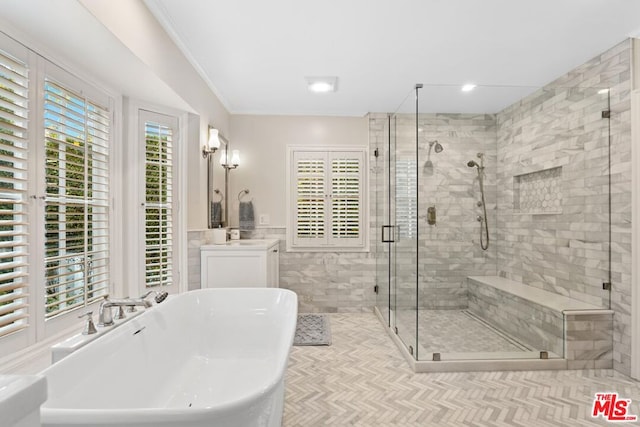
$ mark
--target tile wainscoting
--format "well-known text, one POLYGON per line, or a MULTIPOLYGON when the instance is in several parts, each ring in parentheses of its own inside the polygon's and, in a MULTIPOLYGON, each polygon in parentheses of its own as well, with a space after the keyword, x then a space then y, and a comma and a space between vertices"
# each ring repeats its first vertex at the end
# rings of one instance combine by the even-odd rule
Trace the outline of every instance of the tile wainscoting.
MULTIPOLYGON (((242 238, 261 239, 280 239, 279 269, 280 273, 280 287, 294 291, 298 295, 300 312, 325 312, 329 313, 352 312, 371 312, 375 297, 373 290, 375 283, 375 254, 367 252, 359 253, 315 252, 286 252, 285 247, 285 227, 272 227, 270 228, 259 228, 252 232, 243 234, 242 238)), ((193 230, 188 232, 188 244, 189 290, 200 289, 200 246, 210 242, 210 230, 193 230)))

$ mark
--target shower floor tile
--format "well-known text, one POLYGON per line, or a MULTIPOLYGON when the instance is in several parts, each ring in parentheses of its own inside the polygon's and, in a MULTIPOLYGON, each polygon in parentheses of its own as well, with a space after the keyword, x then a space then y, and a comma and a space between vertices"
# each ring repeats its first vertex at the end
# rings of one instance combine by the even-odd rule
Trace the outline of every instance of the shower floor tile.
MULTIPOLYGON (((526 352, 531 350, 514 339, 488 325, 474 316, 466 310, 420 310, 418 327, 419 341, 419 354, 421 360, 431 360, 431 353, 476 353, 499 352, 526 352)), ((400 310, 396 312, 396 325, 399 330, 399 334, 406 344, 414 345, 405 341, 415 341, 415 312, 400 310)))

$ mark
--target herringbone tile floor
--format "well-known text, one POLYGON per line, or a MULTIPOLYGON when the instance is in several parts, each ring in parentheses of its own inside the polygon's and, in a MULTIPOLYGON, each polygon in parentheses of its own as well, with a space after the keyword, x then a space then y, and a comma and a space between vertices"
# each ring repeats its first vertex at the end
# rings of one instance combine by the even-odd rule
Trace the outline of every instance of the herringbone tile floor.
POLYGON ((333 314, 331 318, 333 344, 328 347, 293 347, 287 373, 285 409, 283 425, 287 427, 338 426, 406 427, 443 426, 563 426, 608 425, 604 419, 591 417, 591 409, 595 392, 617 392, 622 397, 632 399, 630 414, 640 415, 640 384, 611 370, 492 372, 413 374, 373 314, 333 314))

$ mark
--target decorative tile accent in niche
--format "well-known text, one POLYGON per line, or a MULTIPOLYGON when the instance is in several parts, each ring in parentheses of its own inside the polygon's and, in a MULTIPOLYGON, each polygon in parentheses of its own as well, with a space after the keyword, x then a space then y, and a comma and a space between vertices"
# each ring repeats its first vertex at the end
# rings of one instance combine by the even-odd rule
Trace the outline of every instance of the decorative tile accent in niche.
POLYGON ((544 213, 542 214, 558 213, 562 213, 562 191, 561 187, 562 167, 543 170, 521 175, 514 176, 514 209, 515 213, 532 214, 544 213))

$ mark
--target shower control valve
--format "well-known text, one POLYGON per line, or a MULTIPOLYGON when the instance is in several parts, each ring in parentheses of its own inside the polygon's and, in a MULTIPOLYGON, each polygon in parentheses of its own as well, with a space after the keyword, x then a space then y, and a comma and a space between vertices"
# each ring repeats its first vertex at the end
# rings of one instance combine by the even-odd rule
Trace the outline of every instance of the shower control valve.
POLYGON ((480 215, 479 214, 476 218, 476 219, 478 222, 482 222, 483 221, 483 217, 480 215))
POLYGON ((483 205, 482 201, 478 201, 477 204, 478 207, 482 207, 483 205))

